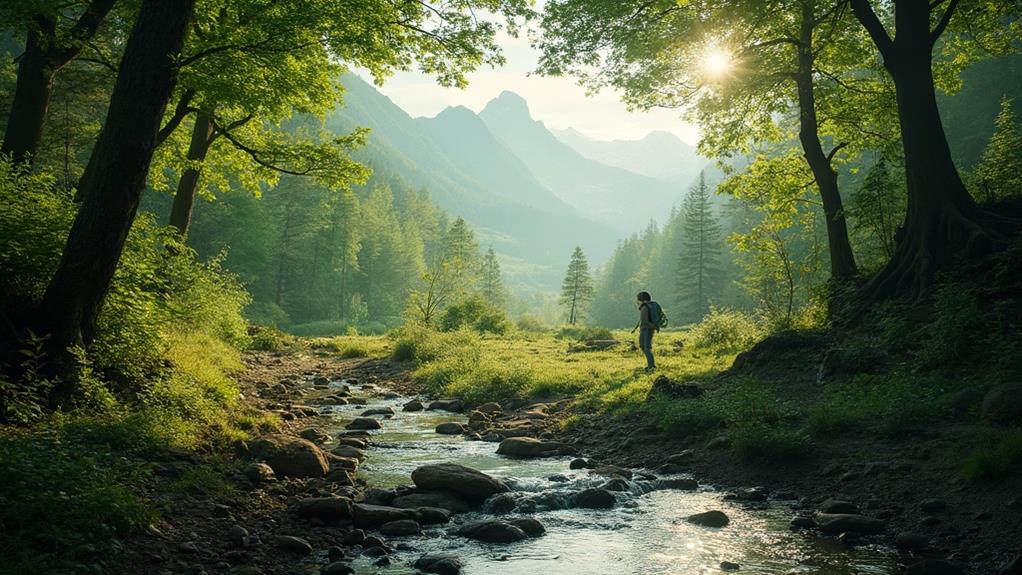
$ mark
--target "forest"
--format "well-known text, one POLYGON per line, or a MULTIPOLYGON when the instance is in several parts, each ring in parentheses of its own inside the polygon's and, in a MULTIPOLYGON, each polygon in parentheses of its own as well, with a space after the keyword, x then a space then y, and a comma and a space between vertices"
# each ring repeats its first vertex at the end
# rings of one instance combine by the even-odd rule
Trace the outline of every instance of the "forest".
POLYGON ((283 0, 8 0, 0 15, 0 573, 82 573, 579 573, 1022 573, 1022 362, 1022 116, 1022 4, 1014 0, 283 0), (568 124, 599 108, 609 136, 593 137, 568 124), (647 131, 652 114, 667 112, 676 124, 647 131))

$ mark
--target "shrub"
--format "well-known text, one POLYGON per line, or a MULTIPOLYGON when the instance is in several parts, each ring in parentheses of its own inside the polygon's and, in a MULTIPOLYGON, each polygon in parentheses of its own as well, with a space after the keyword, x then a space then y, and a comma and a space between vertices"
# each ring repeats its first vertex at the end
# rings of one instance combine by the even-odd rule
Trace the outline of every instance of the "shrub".
POLYGON ((272 327, 267 327, 257 326, 252 330, 252 334, 248 345, 248 349, 256 351, 273 351, 277 352, 284 351, 294 348, 297 344, 297 340, 292 336, 272 327))
POLYGON ((324 320, 313 322, 293 325, 286 328, 287 332, 300 337, 329 337, 347 335, 354 326, 347 322, 334 320, 324 320))
POLYGON ((807 429, 815 437, 822 437, 866 425, 884 432, 892 432, 926 419, 938 412, 946 391, 939 381, 927 380, 897 372, 884 376, 861 374, 842 386, 830 388, 824 399, 810 408, 808 412, 807 429))
POLYGON ((982 339, 985 317, 979 306, 975 291, 959 283, 948 281, 936 289, 934 305, 935 320, 926 328, 922 346, 916 358, 922 365, 928 367, 946 365, 967 356, 982 339))
POLYGON ((726 353, 744 350, 752 345, 762 337, 763 333, 755 321, 748 315, 740 311, 725 309, 711 308, 710 312, 697 324, 691 328, 692 343, 696 347, 703 348, 719 353, 726 353))
POLYGON ((988 429, 980 432, 975 439, 975 446, 965 457, 962 463, 962 474, 968 479, 974 481, 998 479, 1009 475, 1018 469, 1022 461, 1022 429, 988 429))
POLYGON ((545 326, 537 319, 528 315, 523 315, 517 320, 516 325, 520 331, 537 333, 540 332, 545 331, 545 326))
POLYGON ((776 460, 790 460, 802 458, 806 455, 809 449, 809 439, 801 430, 781 422, 770 424, 760 421, 741 423, 730 429, 727 434, 731 442, 731 448, 739 458, 747 460, 761 459, 776 460))
POLYGON ((562 326, 554 336, 559 339, 570 339, 578 341, 598 340, 613 339, 613 333, 608 328, 596 326, 590 326, 586 327, 578 326, 562 326))
POLYGON ((395 340, 391 354, 391 358, 397 361, 413 361, 420 365, 448 356, 456 356, 477 347, 478 335, 471 331, 465 329, 448 333, 437 332, 419 324, 410 323, 397 330, 392 331, 391 335, 395 340))
POLYGON ((444 311, 440 319, 440 330, 447 332, 454 331, 464 327, 472 328, 482 333, 504 334, 508 328, 508 321, 505 313, 487 302, 479 296, 472 296, 450 306, 444 311))

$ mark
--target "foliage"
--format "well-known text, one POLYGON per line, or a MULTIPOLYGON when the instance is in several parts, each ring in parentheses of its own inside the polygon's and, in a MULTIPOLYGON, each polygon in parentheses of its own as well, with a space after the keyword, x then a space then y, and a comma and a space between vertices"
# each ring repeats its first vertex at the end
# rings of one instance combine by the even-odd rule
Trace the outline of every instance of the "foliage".
POLYGON ((274 351, 279 352, 291 349, 296 345, 296 341, 294 337, 281 331, 277 328, 260 326, 254 329, 247 349, 258 351, 274 351))
POLYGON ((904 220, 906 205, 906 196, 904 178, 900 175, 904 172, 903 160, 895 151, 876 154, 876 161, 870 167, 862 184, 851 197, 847 205, 847 211, 858 250, 860 262, 865 270, 874 271, 880 267, 893 256, 895 247, 895 237, 897 229, 904 220))
POLYGON ((504 334, 508 329, 509 323, 505 313, 480 295, 469 297, 448 307, 443 313, 440 320, 440 330, 446 332, 455 331, 463 327, 467 327, 482 333, 504 334))
POLYGON ((923 343, 916 357, 917 361, 924 367, 933 367, 958 363, 962 359, 975 354, 971 353, 984 343, 984 339, 986 323, 978 302, 976 292, 960 282, 947 280, 938 286, 934 295, 934 319, 928 326, 923 337, 923 343))
POLYGON ((677 266, 677 283, 678 299, 687 318, 696 322, 709 311, 711 306, 710 297, 712 293, 719 293, 719 284, 721 277, 719 262, 721 248, 720 243, 720 228, 714 215, 704 173, 700 173, 698 183, 691 188, 682 205, 682 231, 680 241, 680 254, 677 266))
POLYGON ((711 307, 709 311, 698 324, 694 325, 689 332, 692 345, 718 353, 731 353, 741 351, 750 347, 765 335, 762 330, 753 318, 741 311, 711 307))
POLYGON ((1007 429, 981 429, 969 443, 973 445, 961 462, 961 471, 965 478, 973 481, 996 480, 1009 475, 1017 469, 1022 460, 1022 430, 1014 428, 1007 429))
POLYGON ((506 295, 501 273, 500 265, 495 252, 491 246, 487 251, 483 257, 481 267, 479 281, 479 291, 482 297, 494 307, 502 310, 505 306, 506 295))
POLYGON ((573 325, 580 321, 585 315, 588 307, 592 300, 594 291, 587 261, 581 247, 576 247, 571 257, 561 288, 561 305, 566 307, 566 317, 569 324, 573 325))
POLYGON ((5 431, 0 434, 0 482, 5 486, 0 495, 0 524, 4 525, 4 537, 0 539, 0 552, 5 558, 0 573, 37 573, 74 572, 81 562, 92 562, 104 556, 114 541, 147 525, 154 516, 126 486, 145 476, 148 472, 136 463, 128 462, 119 451, 99 448, 87 439, 60 432, 24 433, 5 431))
POLYGON ((53 382, 43 374, 42 369, 45 359, 43 348, 46 339, 29 332, 24 348, 20 349, 21 361, 17 371, 19 375, 10 382, 4 374, 0 372, 0 421, 7 421, 22 425, 31 423, 42 416, 53 382))
POLYGON ((987 201, 1022 196, 1022 126, 1016 116, 1012 100, 1004 96, 1001 103, 1001 110, 995 121, 995 131, 981 157, 980 162, 975 171, 978 198, 987 201))
POLYGON ((844 386, 829 388, 826 396, 821 401, 810 408, 807 415, 806 427, 811 435, 822 438, 865 427, 882 433, 895 433, 904 428, 932 418, 943 404, 947 391, 946 384, 939 380, 926 380, 899 372, 884 375, 859 374, 844 386))

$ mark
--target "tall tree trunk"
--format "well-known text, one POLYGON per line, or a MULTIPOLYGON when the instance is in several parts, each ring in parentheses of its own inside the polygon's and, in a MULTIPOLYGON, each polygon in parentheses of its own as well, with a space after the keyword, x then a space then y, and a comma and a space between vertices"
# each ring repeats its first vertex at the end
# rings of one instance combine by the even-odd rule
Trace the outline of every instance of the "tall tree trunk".
POLYGON ((176 61, 181 51, 195 0, 145 0, 126 46, 102 135, 94 149, 96 172, 73 224, 57 269, 49 284, 39 309, 44 333, 49 334, 47 346, 55 373, 65 376, 54 391, 54 401, 61 404, 74 391, 74 382, 67 376, 73 363, 68 347, 89 343, 93 339, 97 319, 117 266, 126 238, 133 223, 152 157, 161 118, 177 78, 176 61))
POLYGON ((799 137, 806 161, 812 172, 821 197, 827 230, 830 265, 832 278, 841 281, 846 281, 859 274, 852 250, 838 184, 838 176, 831 164, 831 157, 824 152, 820 138, 813 79, 814 66, 813 41, 815 18, 812 4, 804 1, 798 51, 798 71, 796 75, 800 122, 799 137))
POLYGON ((867 0, 853 0, 852 5, 857 17, 870 34, 883 56, 885 67, 894 81, 904 151, 907 188, 907 209, 904 223, 896 235, 895 251, 890 261, 867 285, 864 293, 866 301, 899 296, 918 297, 926 293, 938 271, 948 268, 958 257, 980 255, 991 250, 997 240, 997 227, 1007 222, 980 208, 967 191, 953 162, 937 105, 932 67, 932 46, 944 28, 930 30, 930 3, 921 0, 913 2, 901 1, 896 4, 896 38, 891 40, 867 0))
POLYGON ((181 239, 187 238, 188 228, 190 224, 193 207, 201 174, 201 164, 205 159, 214 137, 214 126, 210 113, 205 110, 200 110, 196 115, 187 156, 188 160, 198 165, 187 168, 180 178, 174 199, 170 216, 169 224, 176 228, 181 239))
POLYGON ((87 41, 92 38, 114 4, 116 0, 92 0, 77 21, 69 30, 58 33, 56 20, 48 16, 36 15, 34 19, 36 27, 28 32, 25 50, 19 61, 15 91, 0 152, 16 161, 30 161, 39 148, 50 100, 55 74, 76 56, 87 41))

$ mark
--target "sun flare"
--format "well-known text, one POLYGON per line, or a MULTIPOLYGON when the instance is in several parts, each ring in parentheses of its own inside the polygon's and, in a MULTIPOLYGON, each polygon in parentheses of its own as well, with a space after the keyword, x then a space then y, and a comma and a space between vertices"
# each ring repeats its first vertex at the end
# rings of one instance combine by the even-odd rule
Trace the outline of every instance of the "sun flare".
POLYGON ((732 54, 725 49, 715 46, 708 46, 703 52, 701 59, 701 67, 704 74, 711 78, 716 79, 721 78, 729 73, 733 66, 732 54))

